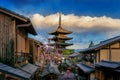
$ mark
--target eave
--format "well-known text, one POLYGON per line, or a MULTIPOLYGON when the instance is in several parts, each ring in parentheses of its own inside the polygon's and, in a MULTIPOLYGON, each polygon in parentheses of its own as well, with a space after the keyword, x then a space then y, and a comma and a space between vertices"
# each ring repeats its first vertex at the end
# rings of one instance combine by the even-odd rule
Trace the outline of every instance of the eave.
POLYGON ((73 38, 67 37, 61 37, 57 36, 50 39, 52 40, 56 40, 54 41, 59 40, 69 40, 73 38))
POLYGON ((68 43, 57 42, 54 44, 65 46, 69 46, 74 44, 70 43, 72 44, 68 43))
POLYGON ((72 32, 62 28, 62 27, 59 26, 57 29, 57 30, 54 31, 49 33, 49 34, 53 35, 61 33, 62 34, 71 34, 72 32))
POLYGON ((28 20, 28 18, 18 14, 14 12, 4 8, 0 7, 0 12, 8 15, 15 18, 25 22, 29 21, 28 20))
POLYGON ((33 27, 31 22, 29 22, 29 23, 17 25, 18 28, 23 28, 30 33, 34 35, 37 35, 37 33, 33 27))

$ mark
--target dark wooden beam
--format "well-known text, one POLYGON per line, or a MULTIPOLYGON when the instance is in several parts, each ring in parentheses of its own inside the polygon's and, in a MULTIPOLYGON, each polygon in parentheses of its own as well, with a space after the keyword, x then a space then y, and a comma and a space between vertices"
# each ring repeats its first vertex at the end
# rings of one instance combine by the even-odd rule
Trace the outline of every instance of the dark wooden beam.
POLYGON ((28 18, 24 17, 23 16, 18 14, 6 9, 0 7, 0 12, 1 12, 5 14, 9 15, 16 18, 26 22, 28 21, 28 18))

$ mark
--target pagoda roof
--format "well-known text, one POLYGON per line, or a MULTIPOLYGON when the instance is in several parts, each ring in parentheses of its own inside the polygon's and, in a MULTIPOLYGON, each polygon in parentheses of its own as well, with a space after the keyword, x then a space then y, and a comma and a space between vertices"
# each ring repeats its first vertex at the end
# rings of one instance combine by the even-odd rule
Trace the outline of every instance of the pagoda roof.
POLYGON ((68 43, 56 42, 56 44, 59 44, 65 46, 74 45, 72 43, 68 43))
POLYGON ((55 45, 67 46, 74 45, 71 43, 72 44, 69 43, 57 42, 54 43, 50 45, 54 45, 57 44, 55 45))
POLYGON ((69 34, 73 32, 67 30, 63 28, 62 29, 61 22, 61 14, 59 14, 59 25, 57 29, 58 30, 55 30, 49 33, 50 34, 55 35, 59 33, 64 34, 69 34))
POLYGON ((55 39, 64 40, 68 40, 73 39, 71 37, 63 36, 56 36, 50 39, 53 40, 57 40, 55 39))
POLYGON ((50 34, 54 35, 59 33, 64 34, 68 34, 72 33, 72 32, 62 28, 60 25, 57 29, 58 30, 55 30, 49 33, 50 34))

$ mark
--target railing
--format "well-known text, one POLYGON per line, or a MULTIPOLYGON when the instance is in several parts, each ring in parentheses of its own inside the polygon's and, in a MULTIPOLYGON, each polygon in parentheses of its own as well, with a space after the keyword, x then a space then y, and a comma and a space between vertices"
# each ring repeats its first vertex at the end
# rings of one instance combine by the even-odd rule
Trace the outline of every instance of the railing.
POLYGON ((15 54, 16 58, 16 64, 18 65, 22 65, 27 63, 27 61, 28 63, 29 53, 20 52, 16 52, 16 56, 15 54))

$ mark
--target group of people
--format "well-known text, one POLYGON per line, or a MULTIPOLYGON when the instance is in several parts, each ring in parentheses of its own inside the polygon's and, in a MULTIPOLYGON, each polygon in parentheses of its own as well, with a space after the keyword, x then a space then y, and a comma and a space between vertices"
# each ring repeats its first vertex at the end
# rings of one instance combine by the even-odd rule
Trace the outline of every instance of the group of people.
POLYGON ((73 74, 72 69, 70 66, 65 65, 65 64, 58 67, 59 66, 57 66, 52 62, 50 62, 44 69, 41 74, 41 80, 80 80, 76 78, 78 77, 77 74, 78 71, 76 70, 79 70, 75 68, 73 71, 75 72, 73 74))
POLYGON ((71 72, 71 68, 69 66, 66 70, 66 72, 61 76, 60 76, 59 80, 77 80, 76 75, 75 74, 71 72))

